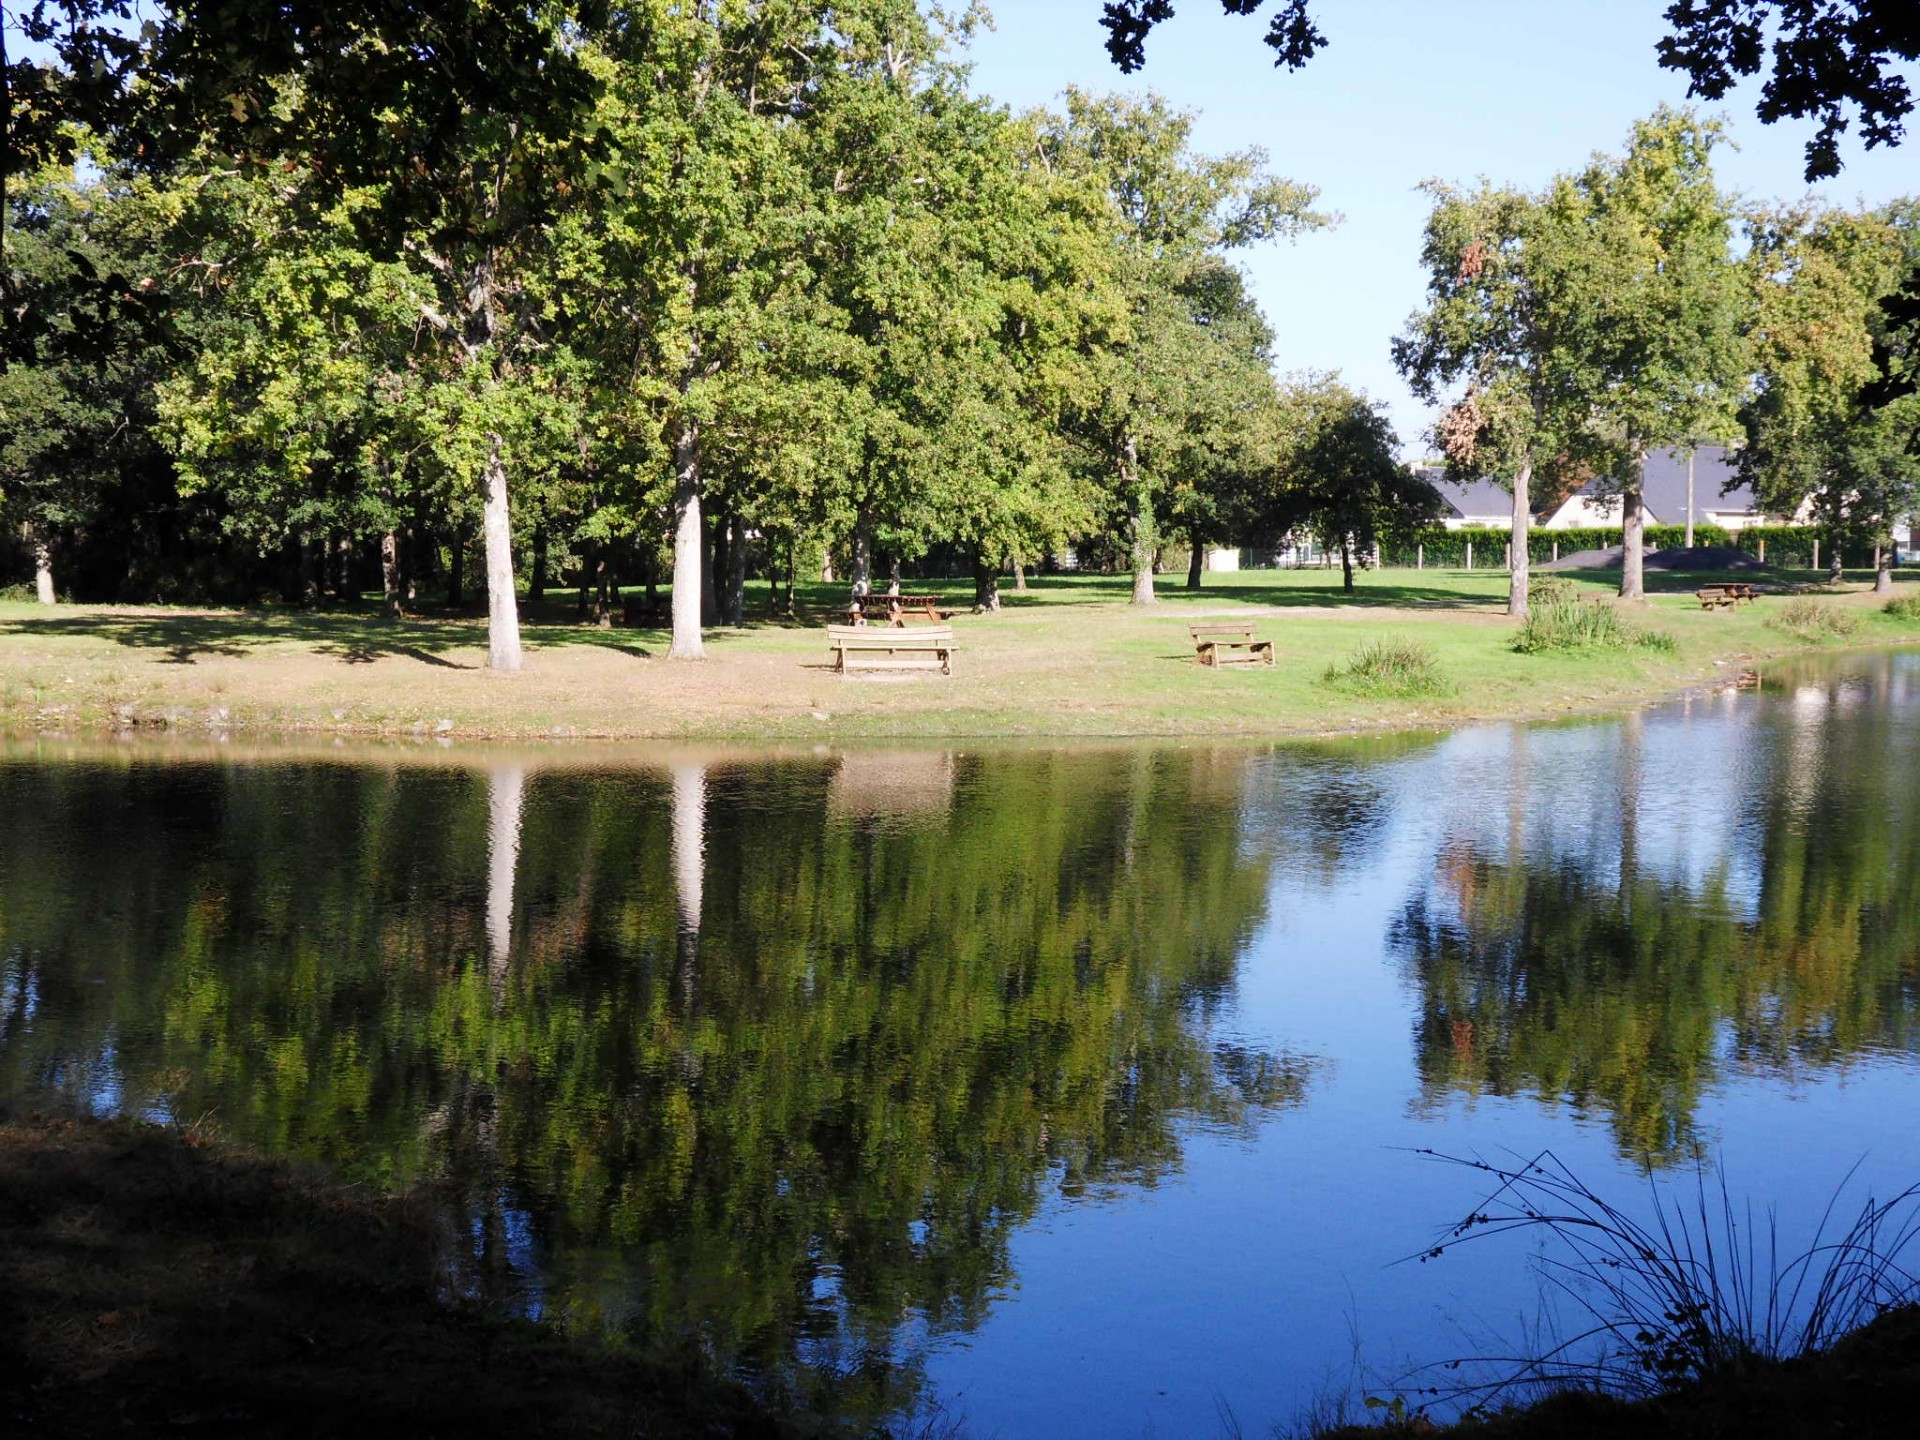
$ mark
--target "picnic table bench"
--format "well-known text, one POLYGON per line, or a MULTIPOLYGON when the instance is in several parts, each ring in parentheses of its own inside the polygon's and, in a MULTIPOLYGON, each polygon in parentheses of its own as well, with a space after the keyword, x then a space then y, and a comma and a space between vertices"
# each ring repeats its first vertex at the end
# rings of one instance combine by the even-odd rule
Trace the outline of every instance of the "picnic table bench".
POLYGON ((852 596, 846 609, 847 620, 850 625, 863 625, 882 617, 888 625, 906 627, 910 616, 917 620, 923 617, 928 624, 939 625, 958 612, 937 595, 868 594, 852 596))
POLYGON ((843 673, 857 667, 884 669, 937 669, 950 676, 955 647, 951 626, 905 627, 830 624, 827 628, 836 671, 843 673))
POLYGON ((1189 624, 1188 628, 1196 648, 1196 663, 1216 668, 1225 663, 1264 663, 1270 666, 1276 663, 1273 642, 1255 637, 1255 625, 1249 622, 1189 624), (1244 650, 1245 655, 1232 653, 1244 650))
POLYGON ((1703 609, 1713 609, 1718 607, 1733 608, 1740 602, 1754 602, 1757 593, 1753 584, 1746 582, 1727 582, 1705 585, 1695 593, 1703 609))

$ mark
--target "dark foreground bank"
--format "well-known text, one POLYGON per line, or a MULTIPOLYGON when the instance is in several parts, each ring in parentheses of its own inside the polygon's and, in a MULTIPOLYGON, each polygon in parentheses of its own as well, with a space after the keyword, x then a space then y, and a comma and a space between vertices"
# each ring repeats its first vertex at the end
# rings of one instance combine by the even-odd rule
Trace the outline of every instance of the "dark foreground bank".
POLYGON ((1379 1427, 1352 1427, 1323 1433, 1322 1440, 1379 1440, 1382 1434, 1451 1437, 1455 1440, 1813 1440, 1908 1440, 1920 1432, 1920 1305, 1887 1313, 1822 1354, 1779 1363, 1755 1363, 1751 1368, 1649 1399, 1629 1402, 1587 1392, 1562 1393, 1524 1409, 1450 1427, 1434 1427, 1422 1419, 1379 1427))
POLYGON ((690 1368, 681 1374, 583 1350, 530 1323, 488 1317, 437 1301, 437 1235, 426 1205, 366 1196, 188 1133, 125 1122, 0 1116, 0 1434, 54 1437, 103 1436, 515 1436, 778 1436, 787 1429, 739 1390, 690 1368))

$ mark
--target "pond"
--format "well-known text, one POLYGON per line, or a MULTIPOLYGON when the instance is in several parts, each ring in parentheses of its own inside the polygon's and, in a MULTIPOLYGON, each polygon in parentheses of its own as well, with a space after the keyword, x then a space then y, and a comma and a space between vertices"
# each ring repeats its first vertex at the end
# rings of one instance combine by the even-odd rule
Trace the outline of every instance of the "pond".
POLYGON ((1779 1210, 1784 1231, 1817 1214, 1851 1166, 1882 1196, 1920 1177, 1920 655, 1879 654, 1771 671, 1767 682, 1608 719, 1289 746, 623 752, 303 749, 18 741, 0 751, 0 1096, 187 1121, 209 1114, 232 1137, 386 1187, 435 1180, 454 1211, 459 1286, 582 1335, 669 1353, 695 1345, 757 1382, 861 1419, 940 1409, 980 1437, 1212 1434, 1288 1422, 1323 1392, 1376 1393, 1415 1366, 1511 1347, 1541 1296, 1525 1243, 1405 1264, 1486 1193, 1479 1176, 1413 1152, 1510 1157, 1550 1149, 1597 1190, 1630 1204, 1652 1177, 1712 1178, 1779 1210))

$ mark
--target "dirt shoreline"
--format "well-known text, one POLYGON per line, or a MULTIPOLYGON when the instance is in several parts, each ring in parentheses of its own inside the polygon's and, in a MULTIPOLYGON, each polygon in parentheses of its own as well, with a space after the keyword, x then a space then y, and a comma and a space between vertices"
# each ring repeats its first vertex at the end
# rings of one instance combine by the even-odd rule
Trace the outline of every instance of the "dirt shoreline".
POLYGON ((121 1120, 0 1114, 0 1433, 60 1439, 112 1435, 273 1437, 408 1434, 419 1437, 555 1436, 780 1437, 792 1432, 737 1386, 689 1366, 672 1370, 581 1347, 553 1330, 441 1301, 440 1237, 431 1204, 419 1197, 378 1197, 189 1131, 121 1120))

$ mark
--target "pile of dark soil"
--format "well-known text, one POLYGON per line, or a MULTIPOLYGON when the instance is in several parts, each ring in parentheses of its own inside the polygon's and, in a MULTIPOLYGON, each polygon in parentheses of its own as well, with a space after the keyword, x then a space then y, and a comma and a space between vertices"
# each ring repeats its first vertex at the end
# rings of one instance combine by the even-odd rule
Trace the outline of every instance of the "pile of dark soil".
POLYGON ((581 1348, 538 1326, 448 1307, 437 1300, 436 1233, 427 1205, 375 1199, 179 1131, 113 1121, 0 1118, 0 1436, 339 1437, 664 1437, 780 1436, 785 1429, 737 1388, 694 1371, 673 1372, 581 1348))
MULTIPOLYGON (((1750 554, 1727 546, 1671 547, 1646 553, 1643 558, 1644 569, 1690 572, 1703 572, 1764 569, 1763 565, 1750 554)), ((1535 570, 1548 572, 1613 568, 1620 568, 1623 562, 1623 547, 1582 551, 1563 556, 1559 560, 1535 566, 1535 570)))

